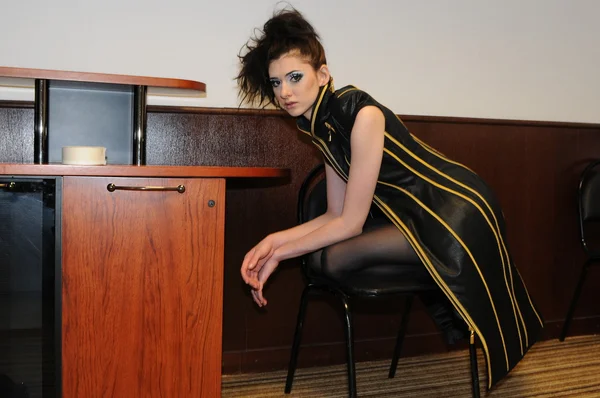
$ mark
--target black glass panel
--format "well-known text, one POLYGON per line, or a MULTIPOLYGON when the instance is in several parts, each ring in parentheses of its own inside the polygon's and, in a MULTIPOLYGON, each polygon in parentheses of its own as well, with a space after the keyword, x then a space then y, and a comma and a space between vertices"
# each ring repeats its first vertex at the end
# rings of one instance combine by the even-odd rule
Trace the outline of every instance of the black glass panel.
POLYGON ((23 398, 56 397, 58 392, 58 339, 56 333, 58 323, 56 285, 57 276, 56 251, 57 244, 56 235, 56 181, 52 179, 0 179, 0 397, 23 398))

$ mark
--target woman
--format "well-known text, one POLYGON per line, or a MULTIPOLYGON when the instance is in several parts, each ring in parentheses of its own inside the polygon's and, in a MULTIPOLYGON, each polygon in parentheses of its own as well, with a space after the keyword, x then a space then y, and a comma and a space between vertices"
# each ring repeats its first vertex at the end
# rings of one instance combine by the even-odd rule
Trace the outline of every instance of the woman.
MULTIPOLYGON (((415 262, 425 266, 453 307, 480 338, 488 361, 489 386, 493 385, 514 367, 537 338, 544 323, 532 302, 508 251, 502 212, 490 188, 471 170, 447 158, 410 134, 397 116, 366 93, 350 85, 335 91, 322 46, 314 29, 297 10, 284 10, 277 13, 265 24, 260 36, 249 41, 240 57, 241 70, 237 78, 242 101, 275 104, 297 118, 297 127, 309 136, 323 154, 325 162, 328 210, 325 214, 307 223, 267 236, 246 254, 241 269, 242 279, 251 286, 253 299, 260 307, 268 304, 263 295, 263 285, 281 261, 315 251, 347 239, 362 239, 374 231, 363 229, 372 204, 376 205, 389 221, 384 238, 397 246, 397 263, 415 262)), ((327 272, 352 272, 342 269, 327 272)))

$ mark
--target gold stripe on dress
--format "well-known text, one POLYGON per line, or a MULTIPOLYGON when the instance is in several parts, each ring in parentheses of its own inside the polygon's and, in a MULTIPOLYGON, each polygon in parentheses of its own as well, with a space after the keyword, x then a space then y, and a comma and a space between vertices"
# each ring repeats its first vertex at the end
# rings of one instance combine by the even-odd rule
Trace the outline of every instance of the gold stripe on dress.
MULTIPOLYGON (((505 281, 515 317, 515 321, 519 332, 519 338, 521 349, 521 354, 523 355, 523 347, 519 321, 521 322, 524 330, 526 345, 528 347, 528 336, 527 329, 514 293, 514 283, 512 275, 512 271, 510 265, 510 258, 499 227, 498 222, 493 211, 487 201, 477 191, 442 172, 421 159, 409 150, 388 133, 386 132, 386 137, 413 158, 438 174, 466 190, 476 195, 485 205, 490 212, 494 221, 495 229, 484 210, 471 199, 445 186, 448 191, 453 193, 472 203, 481 213, 490 227, 495 236, 498 246, 500 256, 502 263, 505 281), (507 270, 510 277, 510 287, 506 276, 507 270), (507 263, 504 262, 505 257, 507 263)), ((429 179, 422 175, 419 176, 437 186, 438 186, 429 179)))
MULTIPOLYGON (((441 159, 447 162, 461 167, 477 175, 475 172, 466 166, 458 162, 453 161, 447 158, 440 152, 434 149, 427 144, 422 141, 411 133, 412 138, 420 144, 425 149, 429 152, 441 159)), ((519 277, 521 281, 529 300, 532 309, 541 325, 543 326, 543 322, 540 316, 536 311, 528 292, 526 285, 525 285, 519 272, 519 277)), ((516 298, 514 291, 514 283, 512 273, 512 271, 509 266, 509 270, 511 281, 512 295, 516 298)), ((523 321, 522 314, 518 311, 526 333, 526 345, 528 345, 528 338, 524 320, 523 321)), ((490 210, 495 219, 494 211, 490 210)), ((437 172, 445 175, 445 174, 436 169, 437 172)), ((398 119, 404 126, 404 123, 398 118, 398 119)), ((497 226, 499 233, 500 231, 498 224, 497 226)), ((484 199, 484 201, 487 206, 487 202, 484 199)), ((497 219, 495 221, 497 225, 497 219)))
POLYGON ((491 361, 486 339, 466 310, 447 285, 441 276, 437 272, 431 261, 409 229, 401 220, 379 197, 375 195, 375 203, 390 219, 403 234, 423 262, 425 267, 436 283, 445 293, 448 298, 453 302, 455 307, 467 324, 469 328, 475 330, 479 337, 483 347, 487 364, 488 378, 488 388, 492 387, 492 372, 491 361))
POLYGON ((423 209, 437 220, 442 225, 443 225, 454 238, 463 248, 473 263, 479 275, 486 290, 497 324, 498 330, 500 334, 504 351, 507 369, 507 371, 510 369, 508 356, 503 333, 491 293, 479 266, 477 262, 467 246, 453 229, 449 225, 422 202, 412 194, 406 190, 395 185, 379 181, 378 183, 394 188, 408 196, 423 209))
POLYGON ((441 159, 451 164, 453 164, 465 169, 476 175, 477 175, 477 173, 465 165, 447 158, 445 155, 431 147, 429 145, 422 141, 412 134, 411 133, 412 138, 418 143, 426 150, 441 159))
MULTIPOLYGON (((486 206, 490 212, 494 220, 495 225, 498 232, 504 253, 508 261, 510 258, 502 236, 498 222, 494 213, 487 201, 480 195, 480 193, 468 186, 456 180, 450 176, 442 172, 420 158, 409 150, 388 133, 386 132, 386 136, 399 147, 416 160, 428 168, 452 182, 476 195, 486 206)), ((524 329, 526 341, 526 346, 528 346, 528 338, 527 329, 517 301, 516 308, 524 329)), ((508 268, 511 281, 511 288, 512 292, 511 299, 512 301, 512 296, 515 296, 514 289, 514 284, 511 267, 509 266, 508 268)), ((544 326, 541 318, 533 306, 532 309, 541 325, 544 326)), ((459 163, 453 162, 444 158, 441 160, 445 160, 450 163, 458 165, 470 171, 472 171, 459 163)), ((524 288, 527 291, 525 284, 523 283, 524 288)), ((513 312, 514 310, 514 305, 513 306, 513 312)))
POLYGON ((348 89, 344 91, 337 96, 337 98, 339 98, 345 94, 352 91, 359 90, 355 87, 348 89))
MULTIPOLYGON (((384 147, 384 151, 394 158, 406 168, 422 179, 434 186, 458 196, 469 202, 480 211, 490 228, 496 239, 503 268, 503 272, 508 295, 511 301, 514 316, 519 338, 521 353, 523 356, 523 345, 519 322, 517 315, 517 311, 515 311, 515 304, 507 278, 506 273, 506 267, 498 235, 491 224, 491 223, 487 216, 481 207, 470 198, 460 193, 442 185, 430 179, 413 169, 406 163, 400 159, 392 152, 388 149, 384 147)), ((482 275, 482 279, 489 295, 490 300, 493 306, 492 298, 486 283, 482 275)), ((392 184, 382 182, 382 184, 391 186, 398 189, 402 190, 402 189, 392 184)), ((517 305, 517 309, 520 316, 520 311, 517 305)), ((470 253, 465 244, 465 249, 470 253)))
POLYGON ((297 125, 297 129, 306 134, 310 136, 311 136, 311 133, 308 131, 301 128, 297 125))
POLYGON ((317 103, 313 109, 311 117, 311 133, 313 136, 315 135, 314 128, 315 123, 317 114, 320 106, 322 102, 324 95, 329 87, 329 83, 327 83, 322 90, 322 91, 318 99, 317 103))
POLYGON ((418 138, 418 137, 411 133, 409 133, 411 137, 425 149, 429 152, 433 154, 434 154, 440 158, 448 161, 451 162, 444 154, 437 150, 418 138))

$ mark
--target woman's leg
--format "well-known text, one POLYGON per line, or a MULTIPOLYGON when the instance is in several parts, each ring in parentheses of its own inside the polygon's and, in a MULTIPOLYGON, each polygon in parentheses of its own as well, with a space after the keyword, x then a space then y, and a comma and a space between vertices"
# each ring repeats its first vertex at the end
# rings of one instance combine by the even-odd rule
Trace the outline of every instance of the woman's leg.
MULTIPOLYGON (((320 272, 329 278, 338 281, 343 280, 348 273, 359 272, 368 267, 385 265, 392 272, 396 273, 400 272, 405 273, 407 278, 430 281, 430 277, 424 266, 407 240, 397 227, 385 220, 379 219, 369 219, 365 225, 363 233, 345 241, 324 248, 320 257, 320 272)), ((468 328, 441 289, 419 293, 419 297, 427 309, 430 315, 443 333, 447 343, 452 344, 467 336, 468 328)), ((384 272, 381 277, 386 277, 384 272)))
POLYGON ((321 273, 335 280, 347 273, 356 272, 373 265, 381 265, 398 266, 422 269, 422 264, 415 252, 402 233, 392 224, 386 220, 374 219, 369 219, 360 235, 324 248, 321 258, 321 273))

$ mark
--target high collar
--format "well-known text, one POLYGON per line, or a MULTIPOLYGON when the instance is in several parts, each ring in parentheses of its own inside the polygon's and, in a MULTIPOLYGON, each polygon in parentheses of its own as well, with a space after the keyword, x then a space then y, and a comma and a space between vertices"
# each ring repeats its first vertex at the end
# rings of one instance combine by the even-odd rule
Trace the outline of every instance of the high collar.
POLYGON ((302 115, 297 118, 297 128, 313 137, 315 134, 315 126, 322 124, 326 121, 329 116, 327 104, 334 92, 333 83, 333 78, 328 83, 320 88, 318 95, 313 105, 311 115, 311 121, 302 115))

